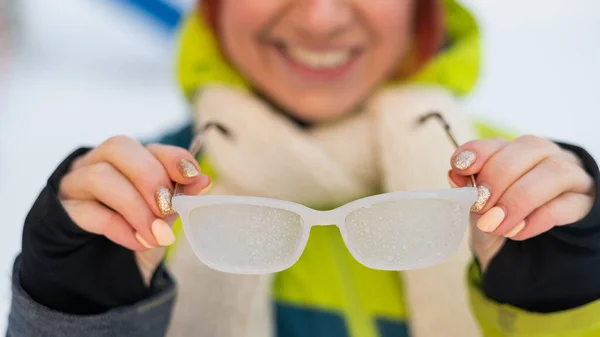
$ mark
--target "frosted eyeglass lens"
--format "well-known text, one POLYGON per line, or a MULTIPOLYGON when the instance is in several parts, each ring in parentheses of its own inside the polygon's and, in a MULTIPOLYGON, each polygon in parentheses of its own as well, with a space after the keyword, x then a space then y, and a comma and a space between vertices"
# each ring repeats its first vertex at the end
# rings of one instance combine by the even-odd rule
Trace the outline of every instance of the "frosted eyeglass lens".
POLYGON ((372 268, 381 269, 402 270, 423 267, 443 260, 451 256, 457 249, 464 235, 469 215, 469 206, 452 201, 436 199, 411 199, 377 204, 371 207, 355 210, 347 216, 345 225, 348 247, 353 254, 366 265, 372 268))
POLYGON ((203 206, 193 210, 190 215, 189 237, 195 250, 207 264, 234 272, 270 272, 284 269, 290 266, 298 247, 302 240, 302 224, 300 216, 290 211, 263 206, 247 205, 226 204, 220 205, 203 206))

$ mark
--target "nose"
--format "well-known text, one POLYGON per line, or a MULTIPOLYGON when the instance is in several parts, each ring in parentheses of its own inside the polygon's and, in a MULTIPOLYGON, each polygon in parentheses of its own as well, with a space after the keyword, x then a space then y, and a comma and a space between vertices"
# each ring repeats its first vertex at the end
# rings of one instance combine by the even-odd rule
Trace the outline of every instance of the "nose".
POLYGON ((306 35, 313 38, 330 39, 343 32, 352 22, 353 12, 348 0, 300 0, 297 7, 298 21, 298 29, 306 35))

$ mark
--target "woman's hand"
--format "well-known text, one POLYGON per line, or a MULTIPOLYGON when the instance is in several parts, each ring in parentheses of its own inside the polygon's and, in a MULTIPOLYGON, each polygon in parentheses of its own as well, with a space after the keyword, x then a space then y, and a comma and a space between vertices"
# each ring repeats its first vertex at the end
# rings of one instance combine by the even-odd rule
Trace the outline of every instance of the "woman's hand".
POLYGON ((503 139, 490 139, 471 141, 461 146, 454 154, 451 161, 452 166, 448 178, 452 187, 461 187, 469 185, 469 175, 477 175, 476 180, 479 192, 479 200, 473 205, 472 212, 480 215, 473 237, 473 247, 484 271, 501 247, 506 237, 512 240, 524 240, 545 232, 556 226, 568 225, 584 218, 590 211, 594 201, 594 180, 584 169, 578 157, 548 140, 534 136, 523 136, 511 142, 503 139))
POLYGON ((168 246, 175 242, 175 237, 169 225, 175 218, 171 205, 173 181, 184 185, 185 194, 200 194, 210 186, 210 179, 205 175, 201 174, 196 161, 189 152, 182 148, 172 146, 153 144, 145 147, 131 138, 120 136, 111 138, 74 162, 69 173, 62 178, 58 192, 62 204, 73 221, 87 232, 105 236, 115 243, 135 251, 144 277, 147 281, 162 258, 162 250, 147 250, 151 248, 168 246))

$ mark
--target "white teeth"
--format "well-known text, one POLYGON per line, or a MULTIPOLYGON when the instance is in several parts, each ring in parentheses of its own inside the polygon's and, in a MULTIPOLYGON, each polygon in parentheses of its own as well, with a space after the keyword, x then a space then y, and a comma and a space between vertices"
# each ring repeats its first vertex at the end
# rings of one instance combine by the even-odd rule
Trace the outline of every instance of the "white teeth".
POLYGON ((317 52, 299 48, 291 47, 287 49, 287 54, 297 62, 305 66, 317 69, 332 68, 345 64, 349 59, 351 54, 349 50, 344 51, 322 52, 317 52))

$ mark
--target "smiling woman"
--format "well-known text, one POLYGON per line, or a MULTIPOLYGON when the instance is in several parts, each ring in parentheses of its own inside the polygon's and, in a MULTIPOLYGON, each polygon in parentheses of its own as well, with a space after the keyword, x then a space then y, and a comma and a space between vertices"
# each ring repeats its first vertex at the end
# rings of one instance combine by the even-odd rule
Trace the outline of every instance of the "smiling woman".
POLYGON ((258 89, 299 119, 306 121, 332 120, 355 108, 367 98, 376 84, 395 76, 402 65, 405 71, 415 71, 432 56, 442 42, 442 4, 436 0, 415 1, 411 0, 392 1, 378 0, 374 2, 354 1, 342 6, 332 1, 303 2, 297 5, 290 2, 272 1, 257 6, 253 0, 235 0, 235 6, 229 4, 230 0, 219 2, 213 0, 203 2, 212 23, 221 39, 221 47, 234 66, 258 89), (217 11, 218 5, 223 10, 217 11))
POLYGON ((205 1, 182 23, 178 54, 178 77, 194 118, 187 126, 160 139, 158 144, 145 144, 126 136, 112 136, 95 147, 75 149, 53 172, 25 220, 21 252, 12 272, 12 306, 8 335, 12 337, 44 336, 97 337, 118 335, 123 337, 202 336, 426 337, 591 336, 600 335, 600 247, 599 168, 592 157, 579 147, 534 136, 505 135, 488 125, 474 124, 456 98, 470 93, 478 77, 480 55, 479 28, 472 15, 455 0, 221 0, 205 1), (246 268, 259 261, 259 274, 241 275, 231 268, 219 271, 214 261, 246 268), (195 201, 235 200, 235 209, 205 208, 195 201), (420 189, 429 202, 390 200, 384 196, 414 196, 420 189), (450 197, 466 193, 467 199, 451 199, 427 191, 441 189, 450 197), (256 211, 256 200, 282 200, 256 211), (412 270, 415 261, 437 263, 427 268, 412 270), (469 238, 461 237, 467 218, 472 220, 469 238), (458 253, 443 262, 437 259, 450 255, 462 238, 458 253), (202 128, 206 125, 222 125, 221 133, 202 128), (200 264, 193 251, 213 263, 200 264), (447 142, 450 127, 458 142, 447 142), (197 130, 204 141, 191 143, 197 130))

